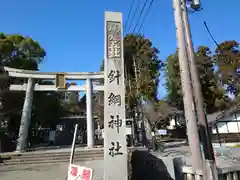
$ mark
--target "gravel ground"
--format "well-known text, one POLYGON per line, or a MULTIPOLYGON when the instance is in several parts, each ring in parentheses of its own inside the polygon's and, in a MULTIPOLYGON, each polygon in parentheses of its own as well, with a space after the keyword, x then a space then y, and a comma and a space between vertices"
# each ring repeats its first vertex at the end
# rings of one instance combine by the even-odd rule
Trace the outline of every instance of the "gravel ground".
MULTIPOLYGON (((18 167, 5 168, 5 170, 3 166, 0 170, 0 179, 3 180, 65 180, 67 173, 68 163, 62 163, 60 164, 29 165, 21 166, 21 169, 18 167)), ((89 167, 94 169, 93 176, 93 180, 103 180, 104 169, 103 168, 103 160, 96 160, 92 161, 86 162, 81 162, 82 166, 89 167)), ((76 162, 75 164, 80 164, 76 162)))

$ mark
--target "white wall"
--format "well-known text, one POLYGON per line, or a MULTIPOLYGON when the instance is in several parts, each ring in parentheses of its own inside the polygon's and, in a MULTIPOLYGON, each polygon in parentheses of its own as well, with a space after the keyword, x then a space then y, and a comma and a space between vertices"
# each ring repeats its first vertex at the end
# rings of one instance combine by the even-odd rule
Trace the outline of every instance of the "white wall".
POLYGON ((176 117, 172 117, 169 123, 169 126, 167 126, 167 129, 172 130, 176 128, 177 126, 181 126, 181 125, 186 123, 185 120, 186 119, 182 116, 176 116, 176 117), (176 120, 174 119, 176 118, 176 120))
POLYGON ((167 126, 167 129, 171 129, 169 130, 175 129, 177 125, 181 125, 176 121, 175 122, 175 118, 171 118, 170 123, 169 121, 169 126, 167 126), (177 123, 176 124, 176 122, 177 122, 177 123))
MULTIPOLYGON (((225 117, 222 119, 218 121, 217 126, 219 133, 240 133, 240 122, 236 122, 237 120, 240 121, 240 113, 235 114, 232 116, 225 117), (228 121, 229 122, 224 122, 224 121, 228 121)), ((217 133, 216 128, 217 127, 213 127, 212 129, 212 133, 215 134, 217 133)))
POLYGON ((236 120, 240 121, 240 113, 236 113, 236 120))
POLYGON ((144 125, 146 134, 146 138, 148 139, 152 139, 152 127, 148 120, 145 118, 143 118, 144 122, 144 125))

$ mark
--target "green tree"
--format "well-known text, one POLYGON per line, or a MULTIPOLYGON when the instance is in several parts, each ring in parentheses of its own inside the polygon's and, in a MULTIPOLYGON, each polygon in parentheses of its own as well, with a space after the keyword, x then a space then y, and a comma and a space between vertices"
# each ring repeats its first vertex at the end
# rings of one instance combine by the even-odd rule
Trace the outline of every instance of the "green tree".
MULTIPOLYGON (((38 42, 29 37, 25 37, 20 35, 7 35, 3 33, 0 33, 0 64, 4 66, 9 66, 7 67, 15 68, 33 70, 38 70, 38 64, 41 63, 46 54, 44 50, 41 47, 38 42)), ((18 112, 22 106, 25 93, 23 92, 7 92, 2 94, 3 98, 3 103, 6 110, 7 111, 11 111, 16 108, 18 112), (12 103, 11 99, 15 99, 14 100, 15 103, 12 103)), ((24 82, 23 79, 10 78, 9 83, 19 84, 24 82)))
POLYGON ((219 44, 215 51, 214 59, 218 67, 218 75, 221 79, 221 84, 226 87, 227 87, 227 91, 235 95, 237 97, 240 91, 240 80, 239 82, 240 76, 240 48, 239 43, 233 40, 231 41, 225 41, 219 44))
POLYGON ((40 64, 43 60, 46 55, 46 53, 42 47, 41 47, 37 41, 35 41, 30 37, 25 37, 21 35, 7 35, 3 33, 0 33, 0 62, 2 65, 14 68, 33 70, 38 70, 38 64, 40 64))
POLYGON ((170 105, 180 110, 183 110, 183 103, 182 94, 181 83, 180 72, 179 68, 178 57, 177 53, 176 53, 167 57, 165 70, 166 82, 165 87, 166 85, 167 93, 167 101, 169 104, 170 105))
MULTIPOLYGON (((7 66, 13 68, 33 70, 38 70, 38 64, 42 62, 46 54, 44 50, 39 44, 38 42, 29 37, 25 37, 20 35, 8 35, 0 32, 0 65, 7 66)), ((1 94, 3 105, 2 113, 6 116, 10 117, 10 124, 17 125, 16 121, 19 122, 24 99, 25 95, 25 92, 9 92, 3 91, 1 94)), ((19 84, 25 81, 22 79, 10 78, 8 82, 14 84, 19 84)), ((10 127, 10 129, 15 130, 15 127, 10 127)))
MULTIPOLYGON (((226 96, 226 92, 223 87, 219 83, 219 79, 214 69, 215 64, 210 50, 207 46, 199 46, 196 52, 196 64, 198 72, 200 84, 207 113, 212 113, 221 110, 225 109, 228 105, 229 98, 226 96)), ((167 98, 170 104, 171 105, 179 109, 179 110, 183 110, 183 104, 180 73, 179 67, 179 63, 177 53, 171 55, 167 58, 166 73, 166 85, 168 93, 168 97, 167 98)))
POLYGON ((161 69, 163 65, 162 61, 158 58, 159 50, 153 46, 151 41, 143 36, 139 35, 129 34, 124 39, 124 51, 125 73, 126 87, 126 91, 132 94, 126 96, 135 99, 137 95, 137 92, 142 95, 146 99, 156 101, 157 99, 157 90, 159 83, 159 78, 161 69))

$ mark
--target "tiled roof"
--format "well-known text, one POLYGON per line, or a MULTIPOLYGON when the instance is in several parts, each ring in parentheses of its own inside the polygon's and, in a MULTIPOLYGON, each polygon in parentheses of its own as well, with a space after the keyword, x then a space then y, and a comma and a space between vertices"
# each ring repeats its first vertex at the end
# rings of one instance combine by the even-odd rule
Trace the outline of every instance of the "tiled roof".
POLYGON ((236 105, 238 106, 231 107, 231 108, 227 110, 214 113, 207 116, 208 122, 209 123, 213 123, 225 117, 230 116, 235 113, 240 111, 240 105, 236 105))

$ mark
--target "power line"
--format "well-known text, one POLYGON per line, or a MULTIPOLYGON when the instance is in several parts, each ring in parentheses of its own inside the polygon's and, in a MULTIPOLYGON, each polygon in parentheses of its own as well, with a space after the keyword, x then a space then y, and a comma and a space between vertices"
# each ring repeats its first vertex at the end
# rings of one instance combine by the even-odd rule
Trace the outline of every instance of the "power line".
POLYGON ((146 0, 141 10, 139 17, 138 16, 137 22, 134 28, 133 33, 134 33, 138 25, 142 15, 145 9, 146 5, 148 1, 149 0, 146 0))
POLYGON ((126 30, 129 19, 132 11, 133 5, 135 0, 132 0, 132 2, 130 6, 130 7, 127 18, 126 22, 124 26, 124 30, 126 30))
POLYGON ((129 25, 128 31, 130 31, 131 27, 131 26, 133 23, 133 21, 137 13, 138 9, 140 5, 140 0, 138 0, 137 5, 135 9, 134 13, 130 22, 130 27, 129 25))
MULTIPOLYGON (((208 33, 213 41, 219 49, 219 50, 223 49, 221 47, 214 38, 212 34, 209 29, 207 24, 205 20, 204 23, 204 25, 208 33)), ((228 56, 226 55, 224 55, 224 57, 226 61, 227 63, 228 61, 228 56)))
POLYGON ((150 5, 149 5, 144 17, 142 23, 141 22, 140 26, 138 30, 138 34, 139 33, 144 23, 147 16, 154 1, 155 0, 151 0, 150 5))
POLYGON ((217 46, 218 47, 220 47, 216 40, 215 40, 208 27, 206 21, 204 21, 204 25, 208 33, 213 41, 217 46))

